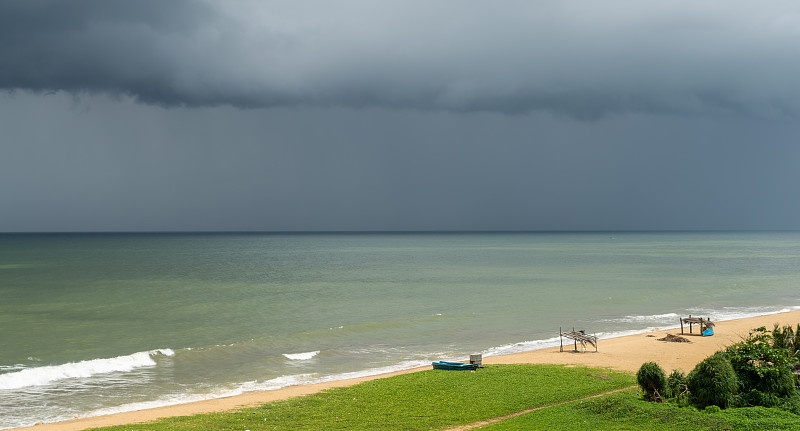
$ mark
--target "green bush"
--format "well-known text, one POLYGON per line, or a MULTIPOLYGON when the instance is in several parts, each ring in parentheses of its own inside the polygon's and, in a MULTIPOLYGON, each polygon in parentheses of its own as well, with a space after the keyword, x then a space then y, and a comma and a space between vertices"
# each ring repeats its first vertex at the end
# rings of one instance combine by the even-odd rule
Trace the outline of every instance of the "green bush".
POLYGON ((786 398, 796 394, 795 385, 796 378, 792 372, 792 367, 797 360, 792 354, 790 350, 784 347, 787 343, 788 336, 776 329, 773 333, 768 332, 764 326, 751 331, 746 340, 729 346, 726 351, 733 367, 741 383, 743 392, 747 401, 753 405, 771 406, 778 402, 776 398, 786 398), (778 339, 773 338, 777 333, 778 339))
POLYGON ((753 406, 757 406, 772 407, 777 405, 781 402, 781 398, 771 393, 766 393, 755 389, 751 389, 751 390, 743 395, 743 398, 747 405, 753 406))
POLYGON ((721 408, 715 405, 709 405, 703 410, 701 411, 704 413, 711 414, 718 413, 722 411, 721 408))
POLYGON ((651 401, 662 400, 668 396, 667 389, 667 378, 663 369, 656 362, 647 362, 642 365, 637 373, 637 382, 643 389, 646 399, 651 401))
POLYGON ((699 363, 687 377, 687 385, 694 401, 701 409, 714 404, 722 408, 734 406, 737 402, 737 397, 739 389, 739 382, 730 361, 724 352, 718 352, 699 363))
POLYGON ((775 407, 795 414, 800 416, 800 392, 788 398, 780 400, 780 401, 775 407))
POLYGON ((685 374, 678 370, 673 370, 667 378, 667 397, 672 398, 677 398, 681 396, 684 392, 686 388, 686 378, 685 374))
POLYGON ((772 346, 775 348, 786 348, 792 356, 797 357, 800 352, 800 323, 798 323, 796 329, 793 329, 791 325, 781 327, 775 323, 772 333, 772 346))
POLYGON ((777 325, 771 332, 762 327, 752 330, 746 339, 712 355, 696 366, 688 376, 674 369, 668 378, 655 362, 644 363, 637 374, 637 380, 644 391, 646 399, 662 401, 667 397, 680 406, 692 403, 701 409, 711 406, 717 406, 710 409, 744 406, 776 407, 800 415, 800 393, 797 389, 798 377, 791 371, 798 366, 800 351, 800 323, 795 331, 790 325, 782 328, 777 325))

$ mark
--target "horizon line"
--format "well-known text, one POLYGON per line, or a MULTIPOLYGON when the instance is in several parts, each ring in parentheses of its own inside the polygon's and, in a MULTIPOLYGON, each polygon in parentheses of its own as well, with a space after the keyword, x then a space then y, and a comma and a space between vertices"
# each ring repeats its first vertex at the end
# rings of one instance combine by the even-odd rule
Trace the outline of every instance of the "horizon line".
POLYGON ((456 234, 479 233, 699 233, 706 232, 710 233, 739 232, 796 232, 800 229, 544 229, 516 230, 512 229, 452 230, 443 230, 439 229, 421 230, 413 230, 176 230, 86 231, 10 231, 0 232, 0 235, 70 235, 137 234, 165 235, 174 234, 221 234, 311 234, 456 234))

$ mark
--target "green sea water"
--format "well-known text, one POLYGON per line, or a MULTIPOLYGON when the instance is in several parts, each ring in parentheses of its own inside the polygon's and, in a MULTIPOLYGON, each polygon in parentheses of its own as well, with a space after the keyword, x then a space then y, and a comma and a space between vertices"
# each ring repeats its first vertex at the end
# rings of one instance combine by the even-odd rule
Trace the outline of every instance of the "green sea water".
POLYGON ((0 235, 0 428, 211 398, 238 393, 409 368, 442 359, 465 359, 470 353, 501 354, 558 344, 558 327, 583 329, 601 338, 678 325, 678 317, 690 314, 722 319, 800 309, 800 232, 595 233, 146 234, 76 234, 0 235))

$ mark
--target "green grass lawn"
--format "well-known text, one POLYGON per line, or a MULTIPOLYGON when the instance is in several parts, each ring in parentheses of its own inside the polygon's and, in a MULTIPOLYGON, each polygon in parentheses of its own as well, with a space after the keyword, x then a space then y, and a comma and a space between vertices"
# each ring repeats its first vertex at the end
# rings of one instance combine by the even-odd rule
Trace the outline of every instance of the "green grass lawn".
POLYGON ((597 369, 575 368, 552 365, 491 365, 475 372, 430 370, 369 381, 353 386, 333 389, 320 393, 233 412, 163 419, 155 423, 102 428, 108 430, 286 430, 400 430, 441 429, 505 415, 533 407, 547 405, 634 385, 635 377, 630 374, 597 369), (611 378, 599 378, 591 375, 603 375, 611 378))
POLYGON ((154 423, 101 428, 105 430, 151 430, 156 431, 191 430, 440 430, 504 416, 536 407, 549 406, 567 401, 577 401, 532 412, 485 427, 489 430, 562 430, 586 429, 599 430, 800 430, 800 416, 773 409, 758 408, 734 409, 713 413, 701 412, 691 407, 679 408, 671 404, 658 404, 642 401, 634 388, 595 398, 579 400, 586 397, 636 385, 635 375, 607 370, 555 365, 491 365, 475 372, 431 370, 365 382, 354 386, 332 389, 319 393, 232 412, 163 419, 154 423))
POLYGON ((700 411, 693 407, 682 407, 669 403, 662 404, 644 401, 632 391, 625 391, 600 397, 562 405, 533 412, 489 426, 481 429, 486 431, 545 430, 551 431, 585 429, 609 431, 634 430, 663 431, 690 431, 781 430, 800 430, 800 416, 780 410, 761 407, 739 408, 713 411, 700 411))

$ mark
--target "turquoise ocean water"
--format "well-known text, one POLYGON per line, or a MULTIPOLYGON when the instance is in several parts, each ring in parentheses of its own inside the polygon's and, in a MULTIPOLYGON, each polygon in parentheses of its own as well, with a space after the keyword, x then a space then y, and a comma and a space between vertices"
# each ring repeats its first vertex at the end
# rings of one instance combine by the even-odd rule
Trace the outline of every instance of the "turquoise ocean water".
POLYGON ((586 330, 603 338, 644 331, 651 327, 677 327, 679 316, 688 314, 726 319, 800 309, 800 232, 699 233, 416 233, 312 234, 86 234, 0 235, 0 429, 184 402, 410 368, 443 359, 465 360, 472 352, 493 355, 557 345, 559 326, 586 330))

